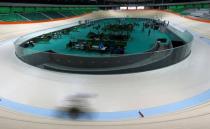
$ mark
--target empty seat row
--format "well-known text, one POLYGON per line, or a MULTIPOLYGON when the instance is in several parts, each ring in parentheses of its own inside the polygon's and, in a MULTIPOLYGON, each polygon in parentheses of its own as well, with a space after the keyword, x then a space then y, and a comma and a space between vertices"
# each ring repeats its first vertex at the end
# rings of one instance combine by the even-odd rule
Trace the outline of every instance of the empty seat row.
POLYGON ((50 19, 41 13, 22 13, 21 15, 28 19, 33 21, 34 20, 45 20, 50 19))
POLYGON ((96 7, 78 7, 80 8, 72 7, 58 7, 60 8, 56 7, 0 7, 0 14, 16 13, 25 13, 40 12, 52 12, 67 11, 82 10, 87 11, 87 12, 91 10, 92 11, 98 10, 98 8, 96 7))
POLYGON ((0 21, 4 21, 8 22, 15 21, 27 21, 29 20, 25 18, 19 14, 0 14, 0 21))
MULTIPOLYGON (((66 8, 56 12, 54 8, 54 11, 45 11, 40 8, 39 7, 39 11, 35 12, 32 12, 35 10, 31 8, 25 8, 25 12, 23 14, 22 10, 24 8, 16 8, 12 10, 16 12, 17 13, 12 12, 11 14, 11 8, 9 11, 8 7, 6 8, 5 6, 4 8, 0 7, 0 21, 5 21, 9 22, 14 21, 26 21, 43 20, 54 19, 59 18, 70 17, 83 14, 92 12, 93 11, 97 10, 97 8, 69 8, 67 9, 69 10, 65 10, 66 8)), ((57 10, 60 8, 55 9, 57 10)), ((47 9, 48 8, 44 9, 47 10, 47 9)), ((50 9, 49 7, 48 10, 50 9)))
POLYGON ((58 12, 44 12, 42 13, 51 18, 61 18, 65 17, 65 16, 58 12))

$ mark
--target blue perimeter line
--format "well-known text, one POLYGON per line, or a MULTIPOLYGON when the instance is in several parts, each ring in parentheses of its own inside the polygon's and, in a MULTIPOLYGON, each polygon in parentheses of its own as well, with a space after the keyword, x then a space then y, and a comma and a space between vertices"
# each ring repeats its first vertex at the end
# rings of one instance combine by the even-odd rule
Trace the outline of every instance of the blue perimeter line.
MULTIPOLYGON (((141 117, 138 112, 141 111, 142 114, 146 117, 155 116, 168 113, 176 112, 176 111, 184 109, 206 103, 206 102, 210 101, 210 89, 198 95, 188 99, 181 101, 165 105, 150 108, 131 110, 127 111, 111 112, 98 112, 88 113, 91 115, 91 119, 95 121, 104 121, 121 120, 125 120, 136 119, 141 117)), ((5 99, 1 99, 0 104, 0 106, 5 107, 14 111, 26 113, 38 116, 47 117, 51 117, 55 118, 59 117, 59 114, 64 114, 62 118, 67 118, 67 114, 66 114, 63 112, 53 109, 40 108, 18 103, 5 99)), ((86 116, 79 118, 82 120, 89 120, 90 118, 86 116)))

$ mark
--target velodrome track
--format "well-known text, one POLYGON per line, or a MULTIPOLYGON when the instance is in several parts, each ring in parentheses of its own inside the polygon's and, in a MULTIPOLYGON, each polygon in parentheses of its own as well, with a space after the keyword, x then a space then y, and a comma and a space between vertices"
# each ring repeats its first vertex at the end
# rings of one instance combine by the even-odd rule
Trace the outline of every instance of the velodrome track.
MULTIPOLYGON (((99 96, 92 101, 94 110, 101 112, 109 112, 129 110, 133 109, 154 107, 184 100, 202 93, 210 89, 210 61, 208 60, 210 52, 209 40, 204 38, 210 38, 210 24, 189 19, 168 12, 149 10, 143 11, 102 11, 80 17, 47 23, 41 23, 0 25, 1 34, 0 38, 1 42, 0 51, 1 70, 0 79, 0 93, 1 97, 17 102, 37 107, 52 108, 56 108, 56 99, 65 94, 82 90, 97 93, 99 96), (66 24, 77 21, 81 19, 105 17, 111 17, 117 17, 127 16, 132 17, 159 17, 170 21, 170 23, 195 33, 192 49, 192 53, 189 58, 178 64, 165 68, 148 72, 119 75, 112 75, 100 76, 88 75, 68 74, 53 72, 32 67, 18 60, 15 56, 13 42, 19 36, 35 31, 66 24), (118 91, 111 94, 110 91, 118 91), (40 94, 48 94, 46 95, 37 95, 40 94)), ((188 128, 192 129, 209 128, 210 116, 210 102, 201 104, 174 112, 155 116, 136 119, 112 122, 79 122, 60 120, 53 118, 49 118, 33 116, 29 114, 17 112, 3 107, 1 108, 0 127, 6 129, 11 129, 16 128, 25 129, 32 128, 30 129, 42 128, 51 129, 64 128, 108 128, 112 129, 125 128, 143 129, 148 128, 154 129, 159 128, 183 129, 188 128)))

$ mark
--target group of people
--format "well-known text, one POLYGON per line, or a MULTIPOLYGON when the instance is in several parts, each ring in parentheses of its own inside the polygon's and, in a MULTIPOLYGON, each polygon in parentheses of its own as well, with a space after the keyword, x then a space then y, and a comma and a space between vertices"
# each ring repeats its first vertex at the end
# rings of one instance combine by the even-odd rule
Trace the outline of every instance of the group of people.
POLYGON ((29 40, 31 41, 28 41, 20 45, 20 47, 25 48, 34 47, 35 42, 33 40, 29 40))
POLYGON ((109 44, 105 44, 101 41, 99 41, 97 45, 94 45, 85 41, 81 41, 77 42, 69 41, 69 42, 66 46, 66 48, 77 49, 79 50, 92 51, 103 53, 118 54, 124 54, 125 52, 125 48, 123 46, 111 44, 107 45, 109 44))
POLYGON ((159 20, 161 19, 156 20, 152 19, 146 19, 143 23, 142 32, 146 31, 145 30, 145 29, 149 29, 148 32, 148 36, 152 35, 151 34, 151 30, 160 30, 161 32, 165 32, 167 26, 169 26, 169 20, 168 22, 164 21, 159 20))

